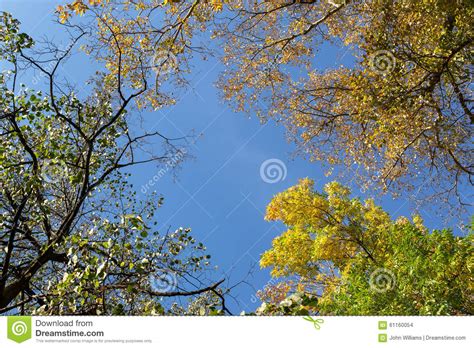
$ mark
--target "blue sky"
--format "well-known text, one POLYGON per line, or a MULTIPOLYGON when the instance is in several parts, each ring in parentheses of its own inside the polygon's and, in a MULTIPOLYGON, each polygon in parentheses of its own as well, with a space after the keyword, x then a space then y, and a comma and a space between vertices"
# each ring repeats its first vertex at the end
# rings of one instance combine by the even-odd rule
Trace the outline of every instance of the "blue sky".
MULTIPOLYGON (((244 279, 253 286, 243 284, 234 289, 233 295, 238 302, 230 301, 230 308, 235 312, 254 310, 258 304, 255 300, 255 290, 261 289, 270 279, 268 270, 259 270, 258 263, 261 253, 270 247, 272 239, 284 231, 284 225, 266 222, 263 218, 266 206, 274 195, 297 183, 299 178, 308 177, 315 179, 319 191, 326 182, 336 179, 324 176, 324 170, 319 163, 312 163, 300 158, 293 158, 294 145, 286 141, 284 128, 271 122, 263 125, 255 117, 234 113, 219 99, 215 84, 221 65, 217 59, 210 59, 205 62, 197 62, 190 77, 192 88, 182 94, 176 106, 144 115, 146 125, 171 137, 178 137, 192 133, 201 134, 189 152, 194 158, 185 162, 175 178, 170 171, 158 179, 153 188, 165 197, 165 203, 158 213, 158 221, 161 229, 184 227, 192 228, 194 236, 206 245, 214 265, 219 266, 215 278, 228 277, 230 286, 244 279), (265 182, 260 175, 260 167, 267 159, 277 159, 283 162, 286 168, 286 178, 274 184, 265 182), (256 266, 251 276, 246 277, 252 266, 256 266)), ((37 0, 0 0, 0 9, 12 12, 22 23, 22 29, 36 39, 44 35, 51 37, 58 36, 52 21, 52 13, 59 1, 37 0)), ((328 47, 319 54, 319 68, 341 64, 341 59, 351 59, 342 51, 328 47)), ((131 181, 139 189, 159 172, 154 165, 145 165, 132 171, 131 181)), ((395 201, 386 196, 381 202, 382 206, 394 216, 410 214, 409 205, 404 197, 395 201)), ((70 78, 79 80, 94 70, 94 66, 89 66, 71 61, 66 71, 70 78)), ((441 220, 429 212, 421 211, 429 227, 441 227, 441 220)), ((363 196, 356 187, 354 193, 363 196)))

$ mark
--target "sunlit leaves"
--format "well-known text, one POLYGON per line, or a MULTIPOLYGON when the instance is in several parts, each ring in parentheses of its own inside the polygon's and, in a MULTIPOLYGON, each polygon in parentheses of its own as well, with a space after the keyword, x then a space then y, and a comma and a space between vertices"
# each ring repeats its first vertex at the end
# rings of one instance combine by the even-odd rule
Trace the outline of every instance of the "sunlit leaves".
POLYGON ((153 0, 133 1, 90 1, 87 6, 86 1, 77 0, 58 7, 60 21, 80 21, 82 27, 87 27, 90 33, 89 42, 83 46, 85 51, 103 63, 109 72, 106 77, 106 85, 110 88, 118 87, 142 92, 134 99, 138 107, 157 109, 174 103, 175 96, 166 89, 165 85, 171 84, 175 88, 183 88, 187 83, 184 74, 190 71, 189 61, 194 53, 203 53, 208 50, 194 43, 195 34, 206 29, 207 25, 214 15, 222 10, 224 1, 203 2, 199 1, 157 1, 153 0), (163 57, 169 57, 167 66, 163 68, 163 57), (83 18, 72 18, 73 15, 83 15, 83 18))
MULTIPOLYGON (((81 89, 80 98, 72 87, 59 88, 55 79, 61 59, 65 59, 69 53, 48 42, 46 50, 52 57, 48 62, 48 69, 43 69, 41 60, 29 55, 33 42, 28 36, 19 32, 19 23, 7 14, 1 14, 0 57, 5 65, 11 69, 0 76, 0 221, 2 251, 0 259, 3 266, 0 282, 0 307, 18 308, 20 301, 26 313, 47 314, 158 314, 173 313, 173 304, 161 298, 180 286, 186 296, 186 287, 196 289, 198 282, 189 282, 186 277, 208 268, 210 256, 205 254, 204 244, 195 242, 189 230, 181 228, 163 233, 156 229, 155 210, 162 205, 164 199, 153 194, 138 198, 137 193, 127 181, 130 174, 119 169, 137 164, 135 156, 142 158, 141 142, 159 133, 135 135, 128 125, 127 103, 107 81, 107 77, 99 73, 81 89), (19 76, 31 72, 30 67, 38 68, 47 87, 41 91, 43 84, 38 85, 36 91, 19 82, 19 76), (160 273, 171 274, 174 282, 169 287, 154 289, 155 279, 160 273)), ((205 312, 213 310, 219 314, 216 304, 222 298, 210 296, 212 300, 200 301, 202 308, 206 302, 205 312)), ((144 162, 158 162, 169 155, 167 151, 163 156, 150 155, 144 162)), ((169 140, 166 149, 177 149, 169 140)))
POLYGON ((272 247, 263 254, 260 261, 261 267, 272 267, 271 276, 281 279, 279 285, 267 287, 261 297, 265 304, 256 313, 261 314, 299 314, 298 301, 294 301, 294 294, 302 293, 320 299, 308 310, 313 313, 347 315, 401 314, 414 315, 471 314, 473 310, 469 295, 472 291, 473 271, 473 246, 472 234, 457 237, 449 230, 429 232, 420 217, 415 215, 411 221, 405 217, 394 220, 370 199, 364 201, 350 197, 349 189, 335 182, 325 185, 323 193, 314 192, 313 181, 304 178, 298 184, 275 196, 267 208, 267 220, 280 220, 288 226, 288 230, 273 240, 272 247))
POLYGON ((339 164, 356 169, 356 178, 365 189, 379 189, 395 192, 419 189, 424 197, 434 192, 433 198, 449 199, 457 195, 463 204, 470 200, 459 193, 460 184, 467 182, 472 174, 472 108, 470 68, 472 62, 473 28, 471 19, 474 9, 471 1, 362 1, 338 2, 336 6, 329 1, 294 2, 258 1, 236 8, 232 22, 224 21, 216 32, 225 46, 224 61, 226 68, 221 81, 223 96, 233 104, 236 110, 245 110, 264 119, 274 119, 287 126, 289 138, 295 141, 304 155, 315 161, 322 161, 332 166, 339 164), (326 55, 336 50, 354 58, 354 63, 320 68, 328 59, 326 55))

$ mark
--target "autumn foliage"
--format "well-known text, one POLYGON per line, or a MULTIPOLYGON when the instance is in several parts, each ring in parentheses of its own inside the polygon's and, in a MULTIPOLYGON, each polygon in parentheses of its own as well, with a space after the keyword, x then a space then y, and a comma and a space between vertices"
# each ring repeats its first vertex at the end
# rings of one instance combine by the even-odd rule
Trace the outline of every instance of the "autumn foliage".
POLYGON ((474 309, 471 302, 473 278, 473 243, 472 234, 465 236, 455 236, 450 230, 428 231, 420 217, 415 215, 411 220, 402 216, 395 220, 371 199, 363 201, 357 198, 351 198, 349 189, 336 182, 327 184, 322 193, 315 192, 313 180, 303 179, 298 184, 275 196, 268 206, 266 219, 281 221, 288 227, 287 231, 273 240, 272 247, 261 256, 261 267, 270 267, 272 276, 291 286, 286 287, 286 301, 268 301, 260 313, 273 314, 277 313, 296 314, 317 313, 327 315, 393 315, 402 313, 406 315, 427 315, 472 314, 474 309), (309 298, 318 298, 309 306, 303 303, 309 298))
MULTIPOLYGON (((71 44, 65 50, 48 41, 40 50, 31 36, 21 32, 19 22, 7 13, 0 13, 0 58, 9 68, 0 77, 0 220, 1 244, 0 312, 19 310, 40 314, 228 314, 220 281, 175 291, 154 291, 153 275, 164 268, 184 280, 189 273, 204 272, 209 263, 204 246, 197 243, 186 228, 162 235, 151 226, 156 208, 150 198, 139 202, 122 169, 139 163, 162 162, 181 151, 182 145, 158 132, 133 133, 130 126, 137 123, 135 111, 157 110, 177 103, 177 91, 188 86, 194 58, 217 54, 223 63, 218 84, 223 99, 237 111, 249 112, 264 122, 273 121, 284 126, 299 155, 325 165, 329 172, 348 173, 362 192, 412 194, 410 200, 433 201, 447 215, 453 210, 464 212, 469 203, 474 170, 472 144, 472 74, 474 29, 473 24, 474 6, 471 0, 435 0, 413 1, 375 0, 255 1, 233 0, 66 0, 56 8, 58 23, 71 37, 71 44), (67 83, 62 84, 61 67, 76 46, 101 66, 80 95, 67 83), (17 83, 17 77, 32 70, 40 73, 47 88, 35 90, 17 83), (350 64, 322 66, 337 49, 350 55, 350 64), (187 306, 169 305, 157 297, 191 297, 187 306), (163 143, 163 154, 151 153, 145 145, 155 137, 163 143)), ((270 268, 274 281, 258 293, 263 303, 256 314, 387 314, 460 315, 473 314, 473 232, 457 235, 451 230, 429 230, 419 216, 394 218, 371 199, 353 198, 343 174, 341 183, 333 181, 317 192, 311 179, 302 179, 298 184, 276 195, 267 207, 266 220, 282 222, 288 229, 273 240, 271 248, 261 256, 261 267, 270 268)))

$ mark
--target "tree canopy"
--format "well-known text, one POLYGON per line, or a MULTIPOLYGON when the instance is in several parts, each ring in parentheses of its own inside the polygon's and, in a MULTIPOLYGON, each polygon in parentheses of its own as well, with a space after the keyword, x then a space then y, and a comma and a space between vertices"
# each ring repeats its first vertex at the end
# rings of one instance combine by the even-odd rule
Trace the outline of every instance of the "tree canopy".
POLYGON ((290 139, 296 142, 301 153, 314 161, 321 161, 330 167, 342 164, 356 172, 359 184, 368 189, 397 192, 409 190, 424 198, 452 203, 456 208, 469 203, 469 198, 462 194, 460 187, 472 184, 472 97, 471 89, 473 32, 472 19, 474 8, 470 0, 393 1, 389 0, 355 1, 245 1, 241 0, 189 1, 152 1, 76 0, 58 7, 59 19, 67 25, 72 25, 74 14, 90 19, 81 22, 90 24, 91 42, 86 47, 87 52, 106 63, 113 79, 119 68, 122 72, 121 79, 130 81, 136 89, 143 85, 143 71, 154 72, 154 88, 150 88, 136 100, 140 106, 161 107, 175 101, 172 93, 166 93, 165 82, 173 82, 175 86, 185 86, 192 56, 214 52, 206 42, 207 36, 199 34, 210 30, 218 48, 223 46, 223 61, 225 68, 219 81, 223 96, 239 111, 243 110, 254 113, 264 121, 271 119, 286 125, 290 139), (321 69, 319 65, 323 47, 343 47, 352 53, 353 61, 350 65, 321 69))
POLYGON ((220 83, 224 98, 232 102, 236 109, 255 113, 264 120, 272 119, 286 125, 290 139, 295 141, 304 155, 332 166, 342 162, 360 177, 359 183, 366 188, 380 188, 386 191, 414 190, 426 198, 439 198, 443 202, 455 196, 461 203, 468 204, 470 200, 459 186, 472 185, 473 163, 472 143, 473 107, 472 91, 473 1, 398 1, 384 0, 362 1, 322 1, 281 1, 229 2, 234 8, 226 21, 221 24, 216 35, 222 38, 225 45, 224 61, 226 68, 220 83), (344 48, 354 58, 351 64, 321 68, 321 63, 331 47, 344 48))
POLYGON ((303 179, 298 184, 275 196, 268 206, 266 220, 280 220, 288 227, 287 231, 273 240, 272 247, 262 255, 260 263, 262 267, 271 267, 271 275, 282 282, 268 286, 261 294, 264 304, 257 312, 261 314, 298 314, 317 313, 323 315, 425 315, 464 315, 473 313, 472 301, 473 267, 473 235, 456 236, 449 230, 428 231, 420 217, 415 215, 412 220, 402 217, 395 220, 371 199, 363 200, 350 197, 350 190, 337 182, 327 184, 322 193, 315 192, 313 180, 303 179))
POLYGON ((190 230, 182 228, 160 234, 156 229, 155 211, 162 203, 162 197, 152 196, 138 200, 125 169, 143 163, 164 163, 181 152, 185 144, 179 139, 170 139, 158 132, 146 132, 130 125, 135 115, 128 113, 132 101, 146 91, 145 85, 135 92, 119 83, 121 71, 116 72, 114 89, 107 81, 110 75, 99 74, 91 79, 79 96, 75 89, 64 81, 60 69, 84 34, 72 37, 72 44, 65 49, 50 42, 46 47, 36 47, 32 38, 19 30, 19 22, 7 13, 0 13, 0 57, 11 68, 0 76, 0 244, 1 248, 0 311, 42 314, 130 314, 199 313, 202 307, 205 313, 221 313, 225 309, 220 282, 211 282, 206 276, 210 256, 205 254, 205 247, 190 235, 190 230), (34 90, 20 83, 21 76, 31 70, 39 72, 46 83, 34 90), (163 154, 146 151, 147 140, 163 142, 163 154), (170 304, 166 298, 190 298, 192 302, 170 304))
MULTIPOLYGON (((66 47, 50 42, 40 45, 20 29, 19 22, 7 13, 0 13, 0 59, 9 67, 0 77, 0 288, 0 312, 16 311, 44 314, 228 314, 221 282, 206 278, 210 257, 186 228, 159 233, 154 226, 156 209, 162 204, 162 197, 138 198, 125 170, 140 163, 163 163, 184 156, 187 138, 172 139, 163 134, 132 127, 142 110, 155 110, 176 103, 177 89, 186 87, 193 57, 219 53, 224 66, 218 82, 223 98, 238 111, 250 112, 265 122, 272 120, 285 125, 289 139, 296 143, 299 153, 313 161, 320 161, 331 169, 345 167, 363 188, 395 193, 406 191, 458 208, 469 204, 473 170, 472 127, 473 2, 468 0, 395 1, 391 0, 279 0, 275 1, 203 0, 66 0, 56 9, 59 23, 72 42, 66 47), (101 66, 80 92, 61 73, 61 68, 78 47, 101 66), (351 53, 351 64, 321 68, 322 55, 337 47, 351 53), (41 83, 33 89, 21 83, 23 75, 33 71, 41 75, 41 83), (190 300, 179 304, 167 299, 183 297, 190 300), (163 152, 146 146, 161 143, 163 152)), ((327 185, 322 193, 315 191, 313 181, 306 179, 274 197, 267 210, 267 219, 282 221, 289 229, 274 239, 272 248, 262 255, 261 267, 270 267, 272 276, 281 281, 262 290, 260 314, 472 314, 472 233, 456 237, 451 230, 428 231, 420 217, 394 219, 373 201, 351 198, 349 188, 335 181, 327 185)))

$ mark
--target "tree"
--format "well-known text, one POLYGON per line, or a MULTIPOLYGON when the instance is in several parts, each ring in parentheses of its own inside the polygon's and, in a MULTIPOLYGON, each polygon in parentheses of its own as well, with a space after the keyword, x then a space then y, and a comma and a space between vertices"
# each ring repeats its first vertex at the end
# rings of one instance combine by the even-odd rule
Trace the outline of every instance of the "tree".
POLYGON ((472 58, 473 30, 471 18, 474 10, 471 1, 430 0, 421 2, 384 0, 362 1, 253 1, 231 0, 199 1, 155 1, 75 0, 58 7, 59 19, 68 27, 80 24, 89 28, 90 40, 84 50, 105 63, 113 80, 120 66, 122 73, 121 80, 127 80, 137 89, 143 84, 143 71, 151 72, 153 86, 135 100, 139 106, 158 108, 175 102, 175 94, 165 87, 169 81, 175 87, 186 86, 191 56, 212 53, 202 41, 209 38, 199 33, 210 30, 224 49, 223 62, 226 68, 219 81, 223 97, 240 110, 256 113, 263 121, 273 118, 287 127, 289 138, 296 142, 301 153, 315 161, 324 161, 332 168, 341 163, 357 173, 356 178, 364 189, 381 189, 396 194, 403 190, 414 191, 421 201, 432 199, 445 201, 458 208, 468 204, 469 198, 462 190, 463 185, 472 183, 472 100, 470 88, 472 58), (345 47, 353 53, 353 65, 326 70, 318 67, 318 51, 323 44, 345 47), (82 21, 76 22, 72 15, 82 15, 82 21))
MULTIPOLYGON (((136 161, 132 147, 144 138, 129 138, 122 120, 126 109, 131 109, 133 100, 138 108, 158 108, 175 103, 175 87, 187 86, 185 73, 189 71, 191 56, 211 52, 200 40, 209 28, 224 45, 226 70, 219 81, 225 97, 239 110, 254 112, 265 121, 272 118, 284 124, 301 151, 312 160, 326 160, 331 167, 342 163, 359 174, 365 189, 376 183, 384 190, 416 189, 450 201, 453 195, 464 205, 461 188, 472 183, 472 98, 470 91, 473 28, 471 22, 473 7, 470 1, 431 0, 422 2, 381 0, 365 1, 292 1, 192 0, 162 1, 71 0, 58 8, 59 19, 67 29, 84 39, 83 49, 93 58, 104 63, 107 68, 96 77, 97 96, 82 100, 79 109, 96 111, 98 105, 111 105, 110 110, 99 110, 112 130, 109 139, 115 146, 102 145, 100 158, 91 170, 100 173, 115 161, 101 156, 113 148, 111 158, 122 158, 127 152, 136 161), (345 46, 353 51, 354 65, 330 70, 315 69, 319 50, 324 44, 345 46)), ((312 255, 315 235, 306 228, 325 228, 334 222, 296 205, 286 214, 297 217, 304 213, 312 224, 289 225, 292 230, 275 241, 278 245, 265 255, 262 263, 273 267, 274 276, 296 276, 294 287, 289 283, 268 290, 262 296, 275 299, 292 292, 294 296, 284 303, 290 313, 295 306, 298 313, 310 310, 320 293, 305 288, 316 286, 312 277, 322 276, 324 293, 331 294, 331 288, 343 289, 340 279, 344 266, 357 271, 345 255, 368 261, 359 268, 372 272, 368 265, 391 265, 369 245, 357 239, 343 246, 329 238, 319 241, 333 252, 329 255, 318 249, 327 269, 322 273, 309 266, 301 255, 312 255), (309 285, 300 280, 312 279, 309 285)), ((95 140, 105 137, 107 131, 93 123, 86 126, 85 138, 80 131, 84 117, 77 115, 70 96, 63 102, 52 96, 57 84, 50 72, 42 69, 24 54, 19 55, 24 61, 42 71, 50 80, 48 113, 57 114, 78 140, 77 147, 66 154, 78 154, 79 162, 61 159, 79 179, 84 179, 83 147, 88 148, 88 137, 101 130, 95 140), (73 116, 61 117, 66 104, 73 116), (68 163, 81 163, 78 169, 68 163)), ((421 237, 421 222, 393 222, 388 215, 369 201, 369 207, 350 212, 369 225, 371 217, 365 215, 365 209, 373 209, 378 223, 386 224, 380 232, 376 223, 371 224, 375 238, 389 243, 388 230, 415 236, 426 239, 428 256, 434 251, 428 247, 441 240, 450 246, 459 242, 449 231, 428 233, 421 237)), ((458 306, 449 298, 447 307, 428 308, 427 298, 423 293, 420 312, 470 313, 462 294, 462 305, 458 306)), ((348 190, 334 183, 329 189, 344 202, 348 199, 348 190)), ((196 301, 215 302, 223 299, 212 289, 196 301)), ((318 302, 318 311, 338 312, 322 296, 318 302)), ((315 196, 317 203, 330 208, 335 204, 322 196, 315 196)), ((349 224, 344 228, 366 236, 366 225, 356 228, 349 224)), ((164 139, 170 154, 179 152, 170 140, 154 134, 164 139)), ((459 253, 464 253, 469 236, 461 239, 459 253)), ((412 266, 415 261, 397 254, 401 262, 412 266)), ((114 168, 109 174, 122 183, 120 173, 114 168)), ((431 265, 427 272, 437 278, 435 266, 431 265)), ((33 174, 42 168, 32 160, 33 174)), ((163 160, 171 154, 166 155, 149 160, 163 160)), ((362 284, 368 279, 361 274, 362 284)), ((373 311, 373 307, 359 310, 373 311)))
POLYGON ((158 108, 175 103, 176 99, 175 89, 187 86, 186 73, 190 71, 190 60, 194 54, 205 54, 211 52, 199 41, 199 33, 206 30, 214 14, 222 9, 222 1, 166 1, 144 0, 137 1, 97 0, 74 0, 58 6, 57 11, 60 22, 67 28, 79 27, 88 32, 88 38, 83 50, 96 59, 104 62, 107 69, 106 83, 114 84, 127 82, 131 88, 140 90, 146 82, 150 87, 134 100, 139 108, 158 108))
POLYGON ((471 315, 474 310, 472 306, 473 276, 473 235, 455 236, 450 230, 428 231, 419 216, 414 216, 412 221, 402 217, 394 221, 388 214, 371 199, 363 201, 357 198, 351 198, 349 189, 336 182, 326 184, 323 193, 314 192, 314 182, 304 178, 298 184, 275 196, 267 208, 266 220, 281 220, 289 229, 273 240, 272 248, 263 254, 260 261, 262 267, 271 267, 271 276, 283 280, 276 285, 269 285, 260 295, 265 304, 256 312, 262 314, 300 314, 315 313, 327 315, 471 315))
POLYGON ((287 126, 289 137, 297 143, 301 152, 312 160, 325 161, 332 167, 340 162, 357 172, 364 188, 377 187, 396 193, 401 190, 421 190, 423 198, 439 198, 455 203, 451 198, 456 197, 462 205, 469 203, 464 184, 472 184, 473 160, 471 140, 473 122, 471 80, 473 59, 472 54, 474 32, 472 22, 474 7, 472 1, 448 1, 442 0, 410 1, 375 0, 371 1, 230 1, 231 11, 221 23, 216 34, 224 43, 226 69, 219 82, 224 96, 239 110, 254 112, 264 120, 273 119, 287 126), (352 53, 354 62, 348 66, 323 69, 318 64, 320 57, 331 47, 344 47, 352 53))
POLYGON ((473 8, 471 1, 432 0, 420 2, 383 0, 363 1, 244 1, 240 0, 192 1, 128 1, 76 0, 58 8, 60 20, 70 27, 73 14, 84 16, 92 34, 86 51, 98 59, 105 61, 113 79, 118 69, 116 57, 121 57, 122 78, 138 88, 142 83, 143 68, 156 73, 155 86, 136 100, 139 105, 158 107, 174 102, 174 96, 164 89, 166 80, 182 87, 186 82, 185 74, 190 68, 190 58, 195 54, 210 53, 205 44, 195 42, 207 38, 196 34, 210 29, 224 46, 223 62, 226 68, 219 83, 224 96, 236 109, 255 113, 264 120, 273 118, 287 126, 289 136, 311 160, 324 160, 332 167, 340 163, 356 170, 364 188, 375 187, 394 192, 424 188, 423 193, 452 203, 455 196, 463 206, 467 201, 459 187, 466 183, 472 184, 472 149, 470 143, 473 120, 470 87, 470 67, 472 60, 473 29, 471 23, 473 8), (352 49, 354 64, 324 71, 318 68, 318 49, 325 43, 352 49))
POLYGON ((145 132, 132 125, 135 117, 131 103, 148 90, 146 81, 138 88, 130 88, 122 79, 120 56, 116 57, 118 68, 114 76, 97 72, 80 94, 60 75, 61 67, 87 32, 75 26, 71 44, 65 48, 56 46, 52 41, 39 48, 30 36, 20 31, 19 22, 6 12, 0 14, 0 59, 11 68, 0 76, 0 240, 0 313, 13 312, 44 314, 169 314, 187 312, 186 304, 171 304, 167 298, 190 298, 190 312, 196 314, 196 304, 203 306, 204 312, 219 314, 226 310, 220 282, 211 283, 206 276, 210 256, 205 254, 205 247, 191 236, 189 229, 179 229, 162 234, 156 232, 154 216, 163 199, 153 195, 139 202, 132 185, 128 183, 126 169, 135 165, 152 162, 160 164, 183 156, 186 139, 170 139, 158 132, 145 132), (32 71, 40 74, 39 90, 35 91, 20 83, 22 76, 32 71), (164 153, 157 155, 147 147, 147 143, 156 144, 158 139, 163 143, 164 153))

